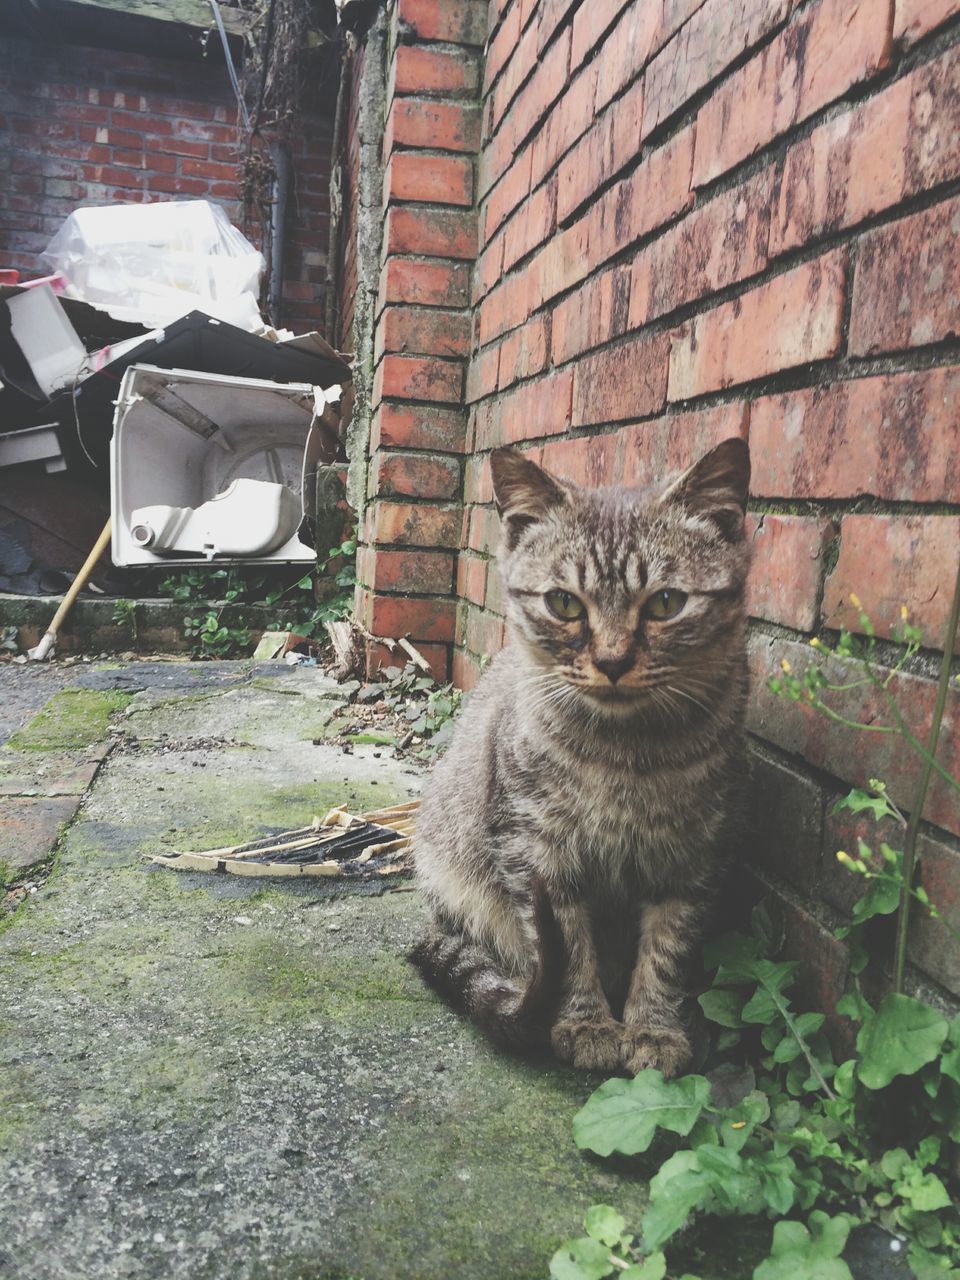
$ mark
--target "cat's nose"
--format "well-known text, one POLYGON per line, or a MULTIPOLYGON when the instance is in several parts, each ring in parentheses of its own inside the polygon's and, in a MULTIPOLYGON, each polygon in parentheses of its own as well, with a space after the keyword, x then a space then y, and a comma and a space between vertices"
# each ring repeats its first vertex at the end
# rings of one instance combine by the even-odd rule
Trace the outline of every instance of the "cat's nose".
POLYGON ((607 676, 612 683, 616 683, 619 678, 632 668, 634 661, 634 654, 629 653, 594 658, 594 664, 597 669, 607 676))

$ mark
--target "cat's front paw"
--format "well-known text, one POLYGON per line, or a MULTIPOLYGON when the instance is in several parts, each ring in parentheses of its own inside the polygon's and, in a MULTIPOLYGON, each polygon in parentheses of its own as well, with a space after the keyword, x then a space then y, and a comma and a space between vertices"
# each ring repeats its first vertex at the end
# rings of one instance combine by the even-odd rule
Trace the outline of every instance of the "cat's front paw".
POLYGON ((621 1064, 632 1076, 646 1068, 657 1068, 666 1079, 681 1074, 691 1061, 692 1047, 689 1039, 680 1027, 670 1028, 630 1026, 625 1029, 621 1039, 621 1064))
POLYGON ((560 1020, 552 1029, 551 1042, 554 1053, 561 1059, 581 1069, 610 1072, 616 1070, 621 1064, 621 1042, 624 1031, 623 1025, 611 1019, 593 1020, 560 1020))

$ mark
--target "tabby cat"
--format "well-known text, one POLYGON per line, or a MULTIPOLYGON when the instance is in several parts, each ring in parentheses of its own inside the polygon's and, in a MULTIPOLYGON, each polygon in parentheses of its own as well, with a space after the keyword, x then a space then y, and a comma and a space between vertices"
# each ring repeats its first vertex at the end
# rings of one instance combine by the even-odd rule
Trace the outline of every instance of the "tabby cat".
POLYGON ((485 672, 423 794, 414 861, 434 917, 429 933, 411 955, 427 982, 504 1044, 523 1051, 547 1045, 576 1067, 633 1073, 652 1066, 671 1076, 684 1070, 692 1055, 685 1001, 688 965, 734 840, 746 773, 742 724, 747 689, 744 596, 750 553, 743 525, 750 470, 747 445, 728 438, 675 480, 650 487, 588 489, 553 477, 512 448, 495 450, 490 461, 503 532, 499 557, 512 640, 485 672))

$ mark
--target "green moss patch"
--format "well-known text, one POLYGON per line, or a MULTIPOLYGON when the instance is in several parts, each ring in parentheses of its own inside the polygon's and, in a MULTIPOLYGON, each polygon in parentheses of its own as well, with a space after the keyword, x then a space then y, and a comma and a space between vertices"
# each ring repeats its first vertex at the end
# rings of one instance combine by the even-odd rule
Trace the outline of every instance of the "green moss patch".
POLYGON ((111 717, 126 708, 132 698, 131 694, 117 691, 81 690, 63 690, 55 695, 38 715, 9 739, 7 749, 47 751, 79 749, 93 744, 105 738, 111 717))

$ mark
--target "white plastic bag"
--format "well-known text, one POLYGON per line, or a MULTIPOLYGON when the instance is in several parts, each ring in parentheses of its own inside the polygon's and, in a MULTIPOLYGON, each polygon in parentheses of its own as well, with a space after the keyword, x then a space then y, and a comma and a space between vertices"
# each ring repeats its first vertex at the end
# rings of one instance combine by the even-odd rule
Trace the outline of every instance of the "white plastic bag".
POLYGON ((263 326, 257 305, 258 279, 264 265, 262 255, 229 221, 221 207, 203 199, 81 208, 69 216, 45 249, 45 260, 68 281, 67 294, 105 309, 117 319, 138 322, 154 329, 196 309, 252 331, 263 326))

